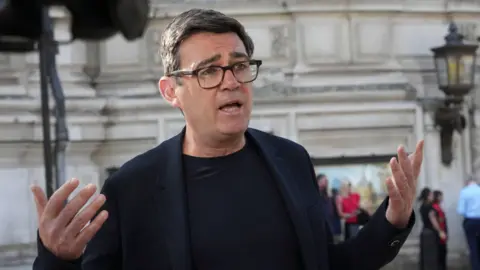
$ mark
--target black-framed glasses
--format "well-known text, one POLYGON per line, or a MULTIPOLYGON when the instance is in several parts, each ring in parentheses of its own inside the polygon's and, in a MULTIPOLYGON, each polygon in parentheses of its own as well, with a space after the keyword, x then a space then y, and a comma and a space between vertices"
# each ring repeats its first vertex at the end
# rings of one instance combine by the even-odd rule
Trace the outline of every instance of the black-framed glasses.
POLYGON ((238 83, 248 83, 252 82, 257 78, 259 69, 262 63, 262 60, 249 60, 245 61, 238 62, 228 66, 209 66, 196 69, 191 71, 181 70, 170 72, 167 76, 175 77, 190 76, 196 76, 199 84, 201 88, 208 89, 212 89, 218 87, 223 81, 225 76, 225 72, 229 70, 231 71, 238 83))

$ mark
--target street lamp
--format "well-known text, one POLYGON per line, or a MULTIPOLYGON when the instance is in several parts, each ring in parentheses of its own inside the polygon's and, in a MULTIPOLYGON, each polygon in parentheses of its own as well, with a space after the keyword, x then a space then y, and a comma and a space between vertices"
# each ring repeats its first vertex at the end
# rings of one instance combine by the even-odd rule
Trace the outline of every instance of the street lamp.
POLYGON ((448 34, 445 37, 445 45, 431 49, 434 54, 434 59, 438 85, 440 90, 443 91, 446 96, 442 105, 435 112, 435 125, 440 128, 440 134, 442 157, 442 163, 446 165, 450 165, 453 159, 452 144, 454 130, 460 133, 463 131, 466 125, 466 119, 461 113, 461 109, 465 96, 474 88, 475 78, 475 73, 476 51, 479 45, 467 44, 463 43, 464 36, 459 33, 456 24, 452 22, 449 26, 448 34))

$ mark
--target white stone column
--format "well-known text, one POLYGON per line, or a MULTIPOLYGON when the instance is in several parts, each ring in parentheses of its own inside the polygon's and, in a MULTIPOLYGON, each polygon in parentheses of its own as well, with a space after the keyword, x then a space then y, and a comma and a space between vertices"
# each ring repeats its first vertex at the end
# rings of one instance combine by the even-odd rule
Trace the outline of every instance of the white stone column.
POLYGON ((302 23, 296 20, 294 23, 295 26, 294 29, 295 42, 294 46, 295 50, 294 49, 295 55, 296 64, 294 67, 294 73, 301 73, 307 70, 307 65, 305 62, 305 51, 304 47, 305 37, 305 31, 302 23))
POLYGON ((0 246, 4 245, 23 244, 35 242, 31 229, 31 225, 35 217, 32 197, 29 188, 28 169, 16 166, 14 167, 0 167, 0 197, 2 201, 0 204, 0 228, 0 246))
MULTIPOLYGON (((25 156, 32 144, 28 142, 17 142, 13 141, 0 143, 0 221, 0 246, 7 245, 28 244, 36 242, 37 215, 32 195, 30 189, 31 183, 38 183, 43 189, 45 186, 44 181, 36 181, 33 176, 43 178, 43 170, 39 170, 38 173, 32 174, 33 167, 25 162, 25 156)), ((3 138, 8 139, 8 134, 3 133, 3 138)))
POLYGON ((23 84, 24 73, 20 71, 24 70, 24 62, 25 56, 17 54, 16 55, 10 54, 0 54, 0 97, 17 97, 15 98, 26 96, 26 90, 23 84))
POLYGON ((464 186, 465 180, 464 161, 462 142, 462 137, 458 133, 454 133, 453 144, 453 159, 452 164, 448 167, 442 164, 441 159, 440 134, 438 130, 433 126, 433 122, 431 118, 427 118, 426 129, 425 149, 424 154, 425 168, 428 172, 428 186, 433 190, 437 189, 443 191, 444 195, 444 201, 442 205, 446 213, 449 230, 449 253, 453 255, 465 252, 465 239, 462 226, 462 218, 456 212, 457 203, 460 191, 464 186))
POLYGON ((288 123, 289 139, 290 139, 295 142, 298 142, 298 131, 296 123, 297 120, 295 112, 289 112, 288 117, 288 123))

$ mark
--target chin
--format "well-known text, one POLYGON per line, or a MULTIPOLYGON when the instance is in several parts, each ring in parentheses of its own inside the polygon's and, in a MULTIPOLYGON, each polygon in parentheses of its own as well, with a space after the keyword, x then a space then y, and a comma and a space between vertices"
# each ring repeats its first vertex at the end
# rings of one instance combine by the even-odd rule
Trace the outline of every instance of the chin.
POLYGON ((246 123, 235 123, 229 122, 231 123, 227 123, 219 127, 218 129, 220 132, 221 133, 227 135, 233 135, 244 134, 248 127, 248 122, 246 123))

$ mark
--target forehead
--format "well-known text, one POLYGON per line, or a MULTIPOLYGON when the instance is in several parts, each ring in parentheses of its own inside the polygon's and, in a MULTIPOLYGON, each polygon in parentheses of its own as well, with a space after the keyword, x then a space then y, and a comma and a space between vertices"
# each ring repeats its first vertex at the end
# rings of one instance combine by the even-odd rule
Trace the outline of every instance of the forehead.
POLYGON ((191 36, 182 42, 179 48, 180 63, 182 67, 190 67, 201 61, 216 55, 220 55, 222 60, 228 60, 233 52, 241 53, 247 55, 246 50, 243 43, 236 33, 223 33, 219 34, 202 32, 203 33, 197 33, 191 36))

